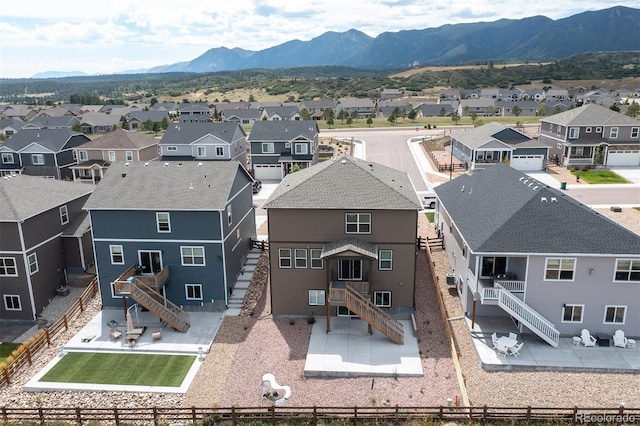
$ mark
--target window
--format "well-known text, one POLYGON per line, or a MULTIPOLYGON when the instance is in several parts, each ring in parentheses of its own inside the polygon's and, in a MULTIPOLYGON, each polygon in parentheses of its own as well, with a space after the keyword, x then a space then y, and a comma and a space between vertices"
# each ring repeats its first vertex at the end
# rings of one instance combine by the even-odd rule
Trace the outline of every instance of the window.
POLYGON ((224 156, 224 147, 219 146, 217 147, 216 148, 216 156, 220 157, 224 156))
POLYGON ((116 161, 116 156, 115 151, 108 151, 108 161, 112 162, 115 161, 116 161))
POLYGON ((569 258, 547 258, 546 261, 545 276, 545 280, 562 280, 573 281, 574 277, 575 263, 575 259, 569 258))
POLYGON ((229 205, 226 210, 227 210, 228 224, 231 225, 233 220, 232 217, 232 207, 233 206, 229 205))
POLYGON ((206 147, 202 146, 198 146, 197 149, 197 157, 205 157, 206 155, 206 147))
POLYGON ((562 129, 560 125, 558 125, 557 130, 557 136, 561 136, 562 132, 562 129))
POLYGON ((13 163, 13 154, 9 153, 2 153, 1 155, 2 163, 7 164, 13 163))
POLYGON ((567 304, 563 306, 562 323, 568 323, 572 322, 575 323, 582 323, 582 319, 583 315, 584 305, 574 305, 567 304))
POLYGON ((599 134, 603 133, 602 132, 602 127, 596 127, 596 128, 595 132, 599 134))
POLYGON ((126 161, 131 161, 133 160, 133 156, 132 151, 126 151, 125 154, 126 161))
POLYGON ((392 250, 379 250, 379 255, 378 253, 379 261, 379 270, 392 270, 392 250))
POLYGON ((65 205, 64 205, 59 208, 61 223, 63 226, 69 222, 69 218, 67 206, 65 205))
POLYGON ((573 127, 569 129, 569 138, 571 139, 575 139, 579 138, 579 130, 581 130, 577 127, 573 127))
POLYGON ((186 296, 186 300, 201 300, 203 299, 202 290, 202 285, 200 284, 186 284, 185 287, 186 296))
POLYGON ((371 213, 346 213, 346 234, 367 234, 371 233, 371 213))
POLYGON ((592 133, 592 127, 586 127, 585 132, 586 133, 592 133))
POLYGON ((291 268, 291 249, 285 248, 280 248, 279 251, 279 264, 280 268, 291 268))
POLYGON ((204 266, 205 262, 204 247, 200 246, 181 246, 181 252, 182 266, 204 266))
POLYGON ((375 291, 374 294, 374 303, 377 307, 381 307, 390 308, 391 306, 391 292, 387 291, 375 291))
POLYGON ((339 259, 338 268, 338 280, 351 280, 358 281, 362 280, 362 261, 353 259, 339 259))
POLYGON ((634 127, 632 128, 631 129, 631 138, 638 138, 640 133, 640 128, 638 127, 634 127))
POLYGON ((295 154, 308 154, 308 144, 306 143, 296 143, 294 144, 295 154))
POLYGON ((570 153, 572 154, 570 155, 575 155, 580 156, 584 155, 584 147, 580 146, 576 146, 578 147, 571 147, 570 153))
POLYGON ((18 276, 16 267, 15 258, 11 257, 0 257, 0 276, 18 276))
POLYGON ((616 262, 616 266, 614 278, 615 281, 640 281, 640 260, 622 259, 618 259, 616 262))
POLYGON ((311 269, 323 269, 323 260, 321 257, 322 253, 322 249, 310 249, 311 267, 311 269))
POLYGON ((307 250, 305 249, 296 249, 294 250, 295 260, 295 268, 307 268, 307 250))
POLYGON ((42 154, 32 154, 31 157, 33 166, 34 165, 43 165, 45 164, 44 159, 44 155, 42 154))
POLYGON ((80 151, 78 152, 79 156, 79 160, 82 161, 87 161, 88 159, 88 155, 87 151, 80 151))
POLYGON ((27 259, 28 261, 30 274, 35 274, 39 270, 37 258, 37 254, 35 253, 30 254, 27 259))
POLYGON ((4 297, 4 301, 5 309, 7 310, 18 311, 22 311, 20 297, 19 295, 10 295, 8 294, 3 296, 4 297))
POLYGON ((274 153, 274 143, 262 143, 262 153, 274 153))
POLYGON ((483 257, 482 262, 481 277, 491 277, 500 274, 504 274, 506 270, 507 257, 483 257))
POLYGON ((162 233, 167 233, 171 232, 170 221, 170 214, 167 212, 157 212, 156 214, 157 226, 157 232, 162 233))
POLYGON ((166 148, 168 152, 173 152, 177 151, 177 147, 175 146, 167 146, 166 148))
POLYGON ((110 252, 111 262, 113 264, 124 264, 123 247, 122 245, 110 245, 109 248, 110 252))
POLYGON ((616 139, 618 136, 618 127, 612 127, 610 130, 610 136, 608 136, 612 139, 616 139))
POLYGON ((309 305, 314 306, 321 306, 325 305, 325 290, 309 290, 309 305))
POLYGON ((626 310, 626 306, 605 306, 605 310, 604 323, 607 324, 624 324, 625 322, 626 310))

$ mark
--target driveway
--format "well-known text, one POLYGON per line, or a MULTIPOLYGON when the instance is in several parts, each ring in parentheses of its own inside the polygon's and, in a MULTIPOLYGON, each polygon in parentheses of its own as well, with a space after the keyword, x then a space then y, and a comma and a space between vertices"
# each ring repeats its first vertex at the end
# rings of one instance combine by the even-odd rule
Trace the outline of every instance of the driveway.
POLYGON ((640 184, 640 167, 632 166, 628 167, 615 167, 609 168, 617 174, 636 184, 640 184))

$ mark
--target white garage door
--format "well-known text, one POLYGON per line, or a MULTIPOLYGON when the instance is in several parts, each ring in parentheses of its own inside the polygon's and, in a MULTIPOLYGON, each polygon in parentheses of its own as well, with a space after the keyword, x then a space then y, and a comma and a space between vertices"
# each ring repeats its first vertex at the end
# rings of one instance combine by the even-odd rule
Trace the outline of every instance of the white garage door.
POLYGON ((255 178, 259 180, 278 180, 278 181, 282 179, 282 169, 280 164, 276 164, 272 165, 254 165, 255 178))
POLYGON ((540 155, 513 155, 510 165, 514 168, 521 171, 537 171, 542 170, 543 164, 544 156, 540 155))
POLYGON ((640 150, 611 150, 608 152, 607 165, 610 166, 636 166, 640 165, 640 150))

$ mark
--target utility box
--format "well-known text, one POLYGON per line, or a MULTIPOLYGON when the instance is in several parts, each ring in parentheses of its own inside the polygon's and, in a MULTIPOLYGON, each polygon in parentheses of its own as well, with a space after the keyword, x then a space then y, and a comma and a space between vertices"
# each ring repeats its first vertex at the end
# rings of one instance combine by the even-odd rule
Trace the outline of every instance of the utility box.
POLYGON ((446 274, 446 284, 451 286, 455 286, 455 273, 451 272, 446 274))
POLYGON ((69 286, 62 286, 58 288, 56 292, 58 296, 67 296, 70 294, 70 290, 69 286))

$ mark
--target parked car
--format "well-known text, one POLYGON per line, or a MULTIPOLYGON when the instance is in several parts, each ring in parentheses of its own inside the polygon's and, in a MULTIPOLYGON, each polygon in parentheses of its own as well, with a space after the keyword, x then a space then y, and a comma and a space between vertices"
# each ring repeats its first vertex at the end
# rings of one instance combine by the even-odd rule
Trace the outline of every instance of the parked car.
POLYGON ((254 180, 252 184, 253 193, 255 194, 259 192, 260 190, 262 185, 260 180, 254 180))
POLYGON ((422 202, 423 208, 427 209, 427 208, 431 209, 435 209, 436 203, 436 198, 435 194, 429 194, 422 197, 422 202))

